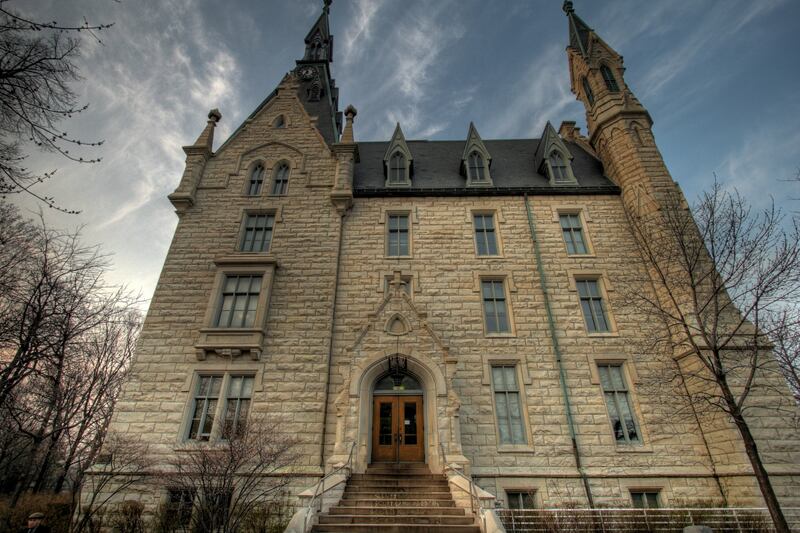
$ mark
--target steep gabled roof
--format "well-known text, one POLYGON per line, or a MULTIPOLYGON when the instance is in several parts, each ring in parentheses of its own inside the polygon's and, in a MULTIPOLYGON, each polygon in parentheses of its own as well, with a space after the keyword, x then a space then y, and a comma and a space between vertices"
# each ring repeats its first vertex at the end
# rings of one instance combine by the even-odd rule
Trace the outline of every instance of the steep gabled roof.
POLYGON ((538 172, 542 172, 542 168, 547 157, 552 152, 554 148, 558 150, 572 161, 573 156, 567 147, 548 120, 545 126, 542 136, 535 153, 534 163, 534 167, 538 172))
POLYGON ((579 51, 584 57, 588 57, 589 41, 590 35, 593 30, 590 26, 583 21, 574 11, 573 4, 570 0, 566 0, 563 5, 563 9, 567 15, 568 19, 569 42, 569 46, 579 51))

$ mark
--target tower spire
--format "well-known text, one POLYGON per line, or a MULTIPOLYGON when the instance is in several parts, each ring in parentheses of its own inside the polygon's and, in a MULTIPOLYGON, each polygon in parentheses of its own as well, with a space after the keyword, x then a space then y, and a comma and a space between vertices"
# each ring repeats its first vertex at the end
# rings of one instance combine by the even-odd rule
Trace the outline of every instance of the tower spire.
POLYGON ((570 47, 574 48, 579 51, 584 58, 588 57, 589 39, 590 33, 594 30, 587 24, 576 14, 571 0, 565 0, 562 9, 566 14, 568 19, 569 31, 570 47))

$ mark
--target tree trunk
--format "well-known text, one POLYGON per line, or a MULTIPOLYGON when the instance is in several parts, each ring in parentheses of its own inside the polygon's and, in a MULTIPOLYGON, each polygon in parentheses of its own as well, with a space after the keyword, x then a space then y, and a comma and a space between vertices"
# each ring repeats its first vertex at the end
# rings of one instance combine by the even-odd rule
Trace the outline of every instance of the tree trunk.
POLYGON ((751 433, 748 425, 741 413, 737 412, 733 417, 734 421, 739 431, 743 441, 747 455, 750 461, 760 489, 773 522, 777 533, 790 533, 790 529, 781 508, 772 486, 767 472, 760 457, 755 440, 751 433))

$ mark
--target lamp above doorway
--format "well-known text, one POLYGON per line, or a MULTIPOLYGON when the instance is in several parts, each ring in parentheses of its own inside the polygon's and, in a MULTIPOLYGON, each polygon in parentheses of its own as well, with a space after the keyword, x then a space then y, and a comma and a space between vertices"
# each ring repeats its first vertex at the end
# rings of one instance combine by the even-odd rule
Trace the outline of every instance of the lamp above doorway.
POLYGON ((408 361, 406 357, 402 356, 398 353, 393 355, 387 356, 387 368, 389 375, 392 379, 395 387, 400 388, 402 385, 403 377, 407 375, 408 361))

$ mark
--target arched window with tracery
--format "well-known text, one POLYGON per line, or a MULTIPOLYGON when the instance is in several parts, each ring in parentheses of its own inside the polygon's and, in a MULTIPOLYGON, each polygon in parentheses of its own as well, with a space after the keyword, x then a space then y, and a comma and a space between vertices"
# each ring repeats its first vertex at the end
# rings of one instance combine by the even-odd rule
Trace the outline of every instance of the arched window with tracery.
POLYGON ((486 170, 484 164, 484 160, 480 153, 476 151, 473 151, 468 158, 468 170, 470 179, 474 181, 486 181, 486 170))
POLYGON ((406 157, 399 151, 394 153, 390 159, 388 182, 395 185, 407 183, 406 172, 406 157))
POLYGON ((264 177, 265 170, 263 165, 260 163, 255 165, 250 173, 250 177, 248 189, 248 196, 256 196, 261 193, 264 177))
POLYGON ((562 155, 559 151, 555 150, 550 154, 548 160, 553 182, 560 183, 572 181, 568 171, 567 163, 562 155))
POLYGON ((281 163, 276 169, 274 174, 271 192, 271 195, 283 195, 287 194, 290 167, 285 163, 281 163))

